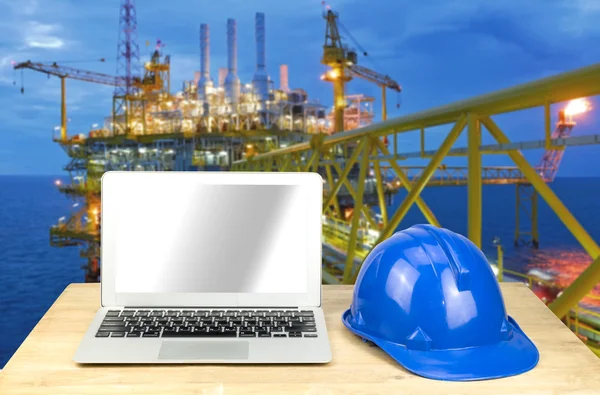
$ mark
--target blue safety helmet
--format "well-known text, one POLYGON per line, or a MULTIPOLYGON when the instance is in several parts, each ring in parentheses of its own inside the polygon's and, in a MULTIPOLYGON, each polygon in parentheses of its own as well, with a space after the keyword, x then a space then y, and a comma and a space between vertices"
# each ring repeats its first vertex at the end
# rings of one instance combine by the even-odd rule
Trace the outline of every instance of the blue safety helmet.
POLYGON ((537 364, 539 357, 536 347, 507 313, 498 283, 485 256, 469 239, 448 230, 428 225, 417 225, 395 234, 375 247, 365 259, 356 281, 351 308, 342 315, 343 324, 354 334, 374 343, 408 370, 422 376, 433 379, 460 381, 490 379, 515 375, 531 370, 537 364))

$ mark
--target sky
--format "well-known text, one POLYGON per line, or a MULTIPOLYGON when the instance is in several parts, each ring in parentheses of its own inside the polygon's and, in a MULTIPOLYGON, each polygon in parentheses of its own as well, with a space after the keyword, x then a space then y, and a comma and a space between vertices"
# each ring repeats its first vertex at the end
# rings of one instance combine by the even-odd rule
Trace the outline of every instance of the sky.
MULTIPOLYGON (((388 93, 389 117, 400 116, 600 62, 600 0, 419 0, 330 0, 328 4, 339 13, 342 24, 370 55, 359 59, 359 64, 391 76, 403 86, 402 95, 388 93)), ((60 81, 31 71, 15 72, 12 68, 13 61, 76 62, 72 66, 115 75, 118 31, 119 0, 86 1, 70 0, 0 0, 0 141, 0 174, 61 174, 68 160, 58 144, 51 142, 55 127, 60 123, 60 81), (23 80, 24 94, 19 93, 23 80), (104 63, 92 60, 106 58, 104 63)), ((159 39, 165 44, 164 52, 172 56, 172 90, 180 89, 184 80, 191 80, 199 67, 199 24, 208 23, 211 29, 211 75, 216 80, 218 67, 226 67, 226 19, 236 18, 238 26, 238 74, 243 82, 251 80, 255 69, 254 13, 266 13, 267 69, 277 85, 279 64, 289 64, 290 87, 306 89, 310 97, 328 105, 332 103, 332 87, 318 78, 326 68, 320 62, 325 31, 321 0, 170 0, 137 0, 138 36, 143 61, 149 56, 145 44, 159 39)), ((110 113, 112 88, 67 79, 68 126, 70 134, 87 133, 92 124, 101 124, 110 113)), ((512 141, 527 141, 543 139, 543 111, 536 109, 501 116, 497 121, 512 141)), ((600 166, 589 166, 600 148, 593 146, 569 147, 558 176, 600 176, 600 166)), ((594 110, 578 118, 574 135, 598 134, 600 99, 591 97, 594 110)), ((376 97, 376 109, 379 114, 380 88, 364 81, 354 80, 348 86, 349 93, 362 93, 376 97)), ((426 149, 434 149, 440 144, 450 127, 442 127, 426 132, 426 149)), ((418 132, 399 137, 400 152, 411 152, 419 149, 418 132)), ((510 159, 500 155, 483 157, 483 165, 511 165, 510 159)), ((539 151, 526 151, 526 157, 536 164, 543 153, 539 151)), ((463 158, 450 158, 443 163, 450 165, 466 164, 463 158)), ((466 146, 466 136, 461 136, 456 146, 466 146)), ((484 134, 483 144, 492 143, 491 138, 484 134)), ((415 159, 405 165, 426 164, 415 159)), ((555 114, 562 104, 557 104, 551 109, 555 114)))

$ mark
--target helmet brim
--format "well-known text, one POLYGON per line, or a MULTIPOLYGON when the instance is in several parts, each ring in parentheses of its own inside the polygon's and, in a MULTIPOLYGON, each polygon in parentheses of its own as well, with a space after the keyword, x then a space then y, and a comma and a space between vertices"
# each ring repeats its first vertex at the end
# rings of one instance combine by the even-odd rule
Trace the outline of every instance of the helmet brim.
POLYGON ((343 324, 354 334, 374 343, 406 369, 418 375, 431 379, 451 381, 468 381, 492 379, 513 376, 529 371, 537 365, 539 358, 539 353, 535 345, 524 333, 514 320, 509 315, 508 322, 512 327, 513 335, 510 340, 490 345, 460 349, 422 351, 418 350, 409 350, 405 346, 377 338, 363 332, 354 327, 350 310, 346 310, 342 317, 343 324))

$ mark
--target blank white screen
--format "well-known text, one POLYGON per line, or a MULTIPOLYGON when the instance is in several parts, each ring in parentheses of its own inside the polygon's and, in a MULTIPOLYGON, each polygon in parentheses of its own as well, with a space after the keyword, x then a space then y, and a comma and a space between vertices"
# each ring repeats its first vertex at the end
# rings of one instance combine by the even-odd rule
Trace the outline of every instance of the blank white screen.
POLYGON ((118 216, 110 222, 116 224, 113 229, 105 229, 104 232, 117 232, 116 237, 106 238, 113 242, 116 258, 115 292, 122 293, 302 293, 307 292, 307 195, 301 186, 293 185, 205 185, 164 177, 158 183, 148 176, 145 180, 130 186, 121 186, 122 201, 108 208, 111 212, 102 214, 118 216))

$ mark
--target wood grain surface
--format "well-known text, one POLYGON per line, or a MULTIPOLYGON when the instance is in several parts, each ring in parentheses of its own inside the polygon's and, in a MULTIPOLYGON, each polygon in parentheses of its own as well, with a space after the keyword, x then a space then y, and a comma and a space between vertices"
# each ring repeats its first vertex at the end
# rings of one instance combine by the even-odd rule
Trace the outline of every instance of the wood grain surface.
POLYGON ((186 394, 203 395, 246 394, 456 394, 575 394, 600 393, 600 360, 571 332, 544 305, 525 285, 517 283, 502 283, 502 288, 508 311, 538 347, 540 352, 540 363, 530 372, 510 378, 473 382, 448 382, 429 380, 409 373, 378 348, 364 343, 345 328, 340 321, 341 314, 351 304, 352 286, 324 286, 323 303, 334 360, 326 365, 218 365, 80 366, 72 362, 72 358, 99 305, 100 290, 98 284, 71 284, 59 297, 0 373, 0 395, 35 394, 77 395, 90 394, 134 394, 155 395, 186 394))

